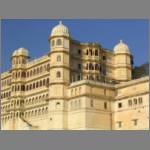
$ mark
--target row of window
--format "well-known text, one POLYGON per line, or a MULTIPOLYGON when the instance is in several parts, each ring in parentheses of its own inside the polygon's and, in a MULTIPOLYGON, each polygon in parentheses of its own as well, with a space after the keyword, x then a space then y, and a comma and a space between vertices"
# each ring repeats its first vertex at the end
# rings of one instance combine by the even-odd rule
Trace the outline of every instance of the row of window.
POLYGON ((45 94, 42 95, 30 98, 25 100, 25 104, 30 104, 28 105, 34 104, 40 101, 40 100, 44 101, 43 100, 48 98, 48 94, 45 95, 45 94))
POLYGON ((142 97, 138 97, 140 98, 136 98, 128 100, 128 105, 131 106, 139 104, 143 104, 143 100, 142 97))
POLYGON ((25 71, 13 72, 12 77, 13 78, 27 77, 30 77, 35 75, 40 74, 45 71, 49 71, 50 67, 50 64, 49 64, 42 66, 38 67, 26 72, 25 71))
MULTIPOLYGON (((94 75, 90 74, 84 77, 88 80, 97 81, 99 81, 107 83, 114 83, 114 81, 110 80, 103 80, 105 79, 101 77, 103 76, 96 74, 98 75, 94 75)), ((78 81, 83 79, 83 78, 82 74, 77 74, 73 76, 72 75, 71 82, 73 82, 78 81)))
MULTIPOLYGON (((104 102, 103 105, 104 109, 106 110, 108 107, 107 102, 104 102)), ((94 100, 91 100, 90 103, 90 107, 94 107, 95 103, 94 105, 94 100)))
POLYGON ((10 77, 9 79, 6 79, 1 81, 1 85, 2 87, 10 85, 11 81, 10 77))
MULTIPOLYGON (((72 101, 71 102, 71 109, 77 109, 81 108, 81 101, 79 100, 74 100, 72 101)), ((90 100, 90 107, 95 107, 94 100, 90 100)), ((106 110, 108 107, 107 102, 104 102, 103 105, 104 109, 106 110)))
MULTIPOLYGON (((138 121, 138 119, 134 119, 132 120, 131 121, 131 122, 133 126, 137 126, 138 124, 139 119, 138 121)), ((123 122, 121 121, 117 121, 116 123, 118 128, 122 128, 123 126, 123 122)))
POLYGON ((100 64, 96 64, 88 63, 86 65, 86 70, 100 70, 101 72, 101 68, 100 64))
POLYGON ((11 96, 11 92, 9 91, 7 92, 5 92, 1 93, 1 99, 10 97, 11 96))
POLYGON ((31 84, 25 85, 27 86, 23 85, 20 85, 16 86, 18 85, 12 86, 12 91, 27 91, 37 88, 44 86, 48 86, 49 84, 49 78, 45 79, 42 80, 38 81, 37 81, 31 84))
MULTIPOLYGON (((139 104, 139 105, 143 104, 143 100, 142 97, 138 97, 140 98, 134 98, 131 100, 132 99, 128 100, 128 105, 129 107, 134 106, 139 104)), ((122 102, 119 102, 118 104, 118 108, 122 108, 123 106, 122 102)))
POLYGON ((26 58, 19 57, 21 58, 14 58, 12 62, 14 65, 19 64, 25 64, 26 62, 26 58))
POLYGON ((62 45, 62 39, 58 39, 56 40, 52 40, 51 43, 52 48, 54 46, 58 46, 62 45))
MULTIPOLYGON (((49 84, 49 78, 45 79, 44 79, 36 82, 29 85, 24 86, 26 85, 18 85, 12 86, 12 92, 17 91, 26 91, 34 89, 40 87, 44 86, 48 86, 49 84)), ((9 91, 7 92, 5 92, 1 93, 1 98, 4 99, 2 98, 7 98, 11 96, 11 92, 9 91)), ((60 75, 61 74, 57 75, 60 76, 60 75)))
POLYGON ((3 117, 2 118, 2 122, 4 122, 8 121, 8 120, 13 118, 14 117, 18 118, 19 117, 24 116, 25 118, 35 116, 43 115, 48 113, 48 107, 44 107, 42 108, 37 109, 30 111, 32 110, 25 112, 17 112, 15 113, 11 112, 9 116, 3 117))
POLYGON ((81 94, 81 92, 82 88, 80 87, 72 89, 71 90, 71 96, 73 96, 81 94))
POLYGON ((11 108, 12 107, 16 106, 20 107, 22 103, 27 104, 27 105, 30 104, 34 104, 42 101, 47 98, 48 98, 48 94, 45 94, 38 96, 27 99, 25 101, 17 100, 12 100, 11 103, 3 106, 1 108, 2 111, 5 111, 11 108))

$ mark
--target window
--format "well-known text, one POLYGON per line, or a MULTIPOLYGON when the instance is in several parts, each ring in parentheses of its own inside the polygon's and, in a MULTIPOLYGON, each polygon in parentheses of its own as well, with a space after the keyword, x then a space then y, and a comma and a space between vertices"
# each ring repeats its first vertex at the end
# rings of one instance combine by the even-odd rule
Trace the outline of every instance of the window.
POLYGON ((56 108, 59 108, 60 104, 60 102, 56 102, 56 108))
POLYGON ((98 56, 98 50, 95 50, 95 56, 98 56))
POLYGON ((94 70, 94 68, 91 62, 89 65, 89 70, 94 70))
POLYGON ((25 91, 25 86, 23 85, 21 85, 21 91, 25 91))
POLYGON ((60 78, 61 76, 61 74, 59 70, 56 75, 57 78, 60 78))
POLYGON ((58 39, 56 43, 56 45, 62 45, 62 40, 60 39, 58 39))
POLYGON ((42 81, 41 79, 39 87, 40 86, 42 86, 42 81))
POLYGON ((118 108, 122 108, 122 103, 118 103, 118 108))
POLYGON ((59 54, 57 57, 57 62, 60 62, 61 60, 61 56, 59 54))
POLYGON ((142 97, 140 97, 138 98, 139 104, 141 104, 143 103, 142 97))
POLYGON ((106 56, 103 56, 103 60, 106 60, 106 56))
POLYGON ((24 71, 21 73, 21 77, 24 77, 22 78, 26 77, 26 73, 24 71))
POLYGON ((79 48, 78 50, 78 54, 81 54, 81 50, 79 48))
POLYGON ((89 50, 91 55, 92 57, 92 49, 89 50))
POLYGON ((94 101, 92 99, 90 102, 90 106, 93 107, 94 107, 94 101))
POLYGON ((88 55, 88 48, 86 51, 86 55, 88 55))
POLYGON ((77 80, 80 80, 81 79, 80 75, 77 75, 77 80))
POLYGON ((138 119, 133 119, 132 122, 133 120, 133 125, 136 126, 137 126, 138 122, 138 119))
POLYGON ((131 106, 132 106, 132 100, 128 100, 128 105, 131 106))
POLYGON ((45 85, 45 79, 43 79, 43 85, 45 85))
POLYGON ((60 102, 57 102, 56 105, 60 105, 60 102))
POLYGON ((99 65, 97 64, 95 64, 95 70, 99 70, 99 65))
POLYGON ((119 121, 116 123, 118 124, 118 128, 121 128, 122 127, 122 123, 123 122, 119 121))
POLYGON ((78 64, 78 69, 81 70, 81 64, 78 64))
POLYGON ((53 39, 51 43, 52 45, 53 47, 55 45, 55 41, 53 39))
POLYGON ((91 74, 89 77, 89 80, 94 80, 93 76, 91 74))
POLYGON ((107 102, 104 102, 104 109, 107 109, 107 102))
POLYGON ((134 103, 136 106, 137 102, 137 99, 135 97, 134 99, 134 103))
POLYGON ((88 62, 86 65, 86 70, 88 70, 88 62))

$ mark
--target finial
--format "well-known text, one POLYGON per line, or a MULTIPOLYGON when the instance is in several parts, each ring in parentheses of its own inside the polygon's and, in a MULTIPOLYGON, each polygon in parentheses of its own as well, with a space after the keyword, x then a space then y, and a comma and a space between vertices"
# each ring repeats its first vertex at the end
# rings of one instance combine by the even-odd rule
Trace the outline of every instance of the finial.
POLYGON ((62 21, 59 21, 59 24, 62 25, 62 21))
POLYGON ((120 40, 120 43, 123 43, 123 40, 120 40))

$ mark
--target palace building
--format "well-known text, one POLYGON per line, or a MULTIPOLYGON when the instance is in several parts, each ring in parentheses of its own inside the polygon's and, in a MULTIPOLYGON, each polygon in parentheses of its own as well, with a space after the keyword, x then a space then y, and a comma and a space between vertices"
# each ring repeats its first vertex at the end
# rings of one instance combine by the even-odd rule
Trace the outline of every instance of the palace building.
POLYGON ((132 72, 133 57, 129 48, 121 39, 112 51, 104 48, 98 43, 83 43, 72 38, 68 28, 61 22, 53 28, 49 37, 50 48, 49 53, 37 59, 32 60, 27 49, 23 48, 19 48, 12 53, 11 60, 12 67, 7 71, 1 74, 1 130, 149 130, 149 77, 147 76, 136 79, 133 79, 132 72))

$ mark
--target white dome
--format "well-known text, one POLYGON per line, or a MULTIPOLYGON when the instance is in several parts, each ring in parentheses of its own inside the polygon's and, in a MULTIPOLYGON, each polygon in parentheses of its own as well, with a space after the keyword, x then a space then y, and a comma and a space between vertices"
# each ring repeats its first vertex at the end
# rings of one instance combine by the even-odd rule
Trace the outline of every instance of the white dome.
POLYGON ((121 53, 130 53, 130 51, 128 45, 124 43, 123 42, 121 39, 120 41, 114 48, 114 53, 118 53, 116 54, 121 53))
POLYGON ((59 25, 55 26, 52 30, 51 34, 51 38, 53 36, 65 36, 69 37, 69 30, 68 29, 65 25, 64 26, 60 20, 59 25))
POLYGON ((20 55, 28 57, 29 55, 28 50, 24 48, 20 48, 16 50, 15 50, 12 55, 13 56, 19 56, 20 55))

